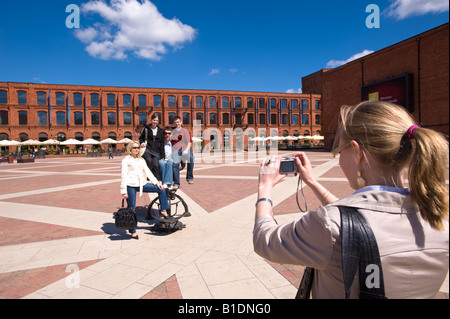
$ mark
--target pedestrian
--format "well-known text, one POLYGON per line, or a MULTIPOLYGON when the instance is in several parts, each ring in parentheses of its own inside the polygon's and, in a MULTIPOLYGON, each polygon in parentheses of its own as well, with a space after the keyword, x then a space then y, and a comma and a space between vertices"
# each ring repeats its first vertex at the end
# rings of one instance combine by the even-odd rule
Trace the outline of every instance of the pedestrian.
POLYGON ((162 180, 161 174, 159 168, 159 160, 164 158, 164 139, 163 130, 158 126, 159 122, 159 118, 157 114, 153 114, 151 117, 151 124, 146 124, 143 128, 139 137, 139 142, 141 143, 141 147, 145 148, 145 152, 142 156, 155 177, 159 180, 162 180))
MULTIPOLYGON (((122 199, 126 199, 129 208, 136 209, 136 194, 138 191, 141 198, 143 192, 150 193, 157 193, 159 197, 161 214, 166 217, 168 216, 167 210, 169 209, 166 193, 161 181, 157 180, 148 167, 145 161, 141 156, 141 149, 139 141, 133 141, 128 144, 127 149, 127 156, 122 160, 121 167, 121 181, 120 188, 122 199)), ((135 229, 130 229, 131 236, 135 239, 139 238, 135 229)))
MULTIPOLYGON (((364 102, 354 106, 342 106, 333 154, 339 154, 339 164, 351 187, 356 190, 352 195, 340 200, 315 179, 310 161, 304 152, 296 154, 295 161, 301 178, 312 190, 324 206, 308 213, 290 224, 278 226, 272 216, 271 196, 272 188, 286 176, 279 173, 280 157, 271 157, 262 163, 260 169, 254 233, 254 249, 261 256, 273 262, 304 265, 315 269, 312 290, 312 298, 344 298, 344 288, 342 267, 339 206, 356 207, 370 225, 375 236, 379 250, 384 278, 385 295, 389 298, 434 298, 445 278, 449 268, 448 192, 445 180, 445 173, 448 163, 448 141, 440 134, 430 129, 416 126, 412 116, 402 107, 387 102, 364 102), (405 186, 406 172, 410 188, 405 186)), ((357 298, 359 291, 358 280, 354 280, 350 293, 350 298, 357 298)))
POLYGON ((174 187, 176 188, 180 186, 180 163, 182 162, 186 164, 187 168, 186 179, 189 184, 193 184, 194 180, 193 172, 194 166, 194 156, 192 150, 192 138, 188 130, 185 129, 182 125, 181 118, 178 116, 174 116, 174 121, 176 128, 172 131, 171 140, 173 148, 173 171, 174 187))
POLYGON ((266 151, 266 155, 269 155, 270 153, 270 141, 266 141, 266 147, 265 145, 266 151))
POLYGON ((159 160, 159 165, 163 183, 166 187, 170 188, 173 183, 173 170, 172 147, 171 139, 172 129, 169 125, 164 128, 164 149, 165 153, 163 158, 159 160))
POLYGON ((108 159, 113 159, 112 147, 109 147, 108 152, 108 159))

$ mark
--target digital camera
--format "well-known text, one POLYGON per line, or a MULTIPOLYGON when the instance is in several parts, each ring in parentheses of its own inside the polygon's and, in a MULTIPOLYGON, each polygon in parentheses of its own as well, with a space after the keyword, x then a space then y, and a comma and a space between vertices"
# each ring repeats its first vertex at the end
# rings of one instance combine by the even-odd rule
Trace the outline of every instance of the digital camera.
POLYGON ((281 159, 280 168, 280 173, 283 174, 289 174, 296 173, 298 172, 297 167, 295 163, 295 157, 291 156, 293 157, 284 157, 281 159))

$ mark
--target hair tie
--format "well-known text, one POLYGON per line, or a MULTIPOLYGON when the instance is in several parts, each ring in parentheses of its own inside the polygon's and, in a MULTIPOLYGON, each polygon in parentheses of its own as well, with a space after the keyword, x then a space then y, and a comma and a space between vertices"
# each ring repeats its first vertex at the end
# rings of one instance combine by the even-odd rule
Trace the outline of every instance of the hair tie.
POLYGON ((420 128, 420 127, 416 125, 412 125, 412 127, 411 125, 405 134, 407 139, 415 139, 414 135, 413 134, 413 133, 416 128, 420 128))

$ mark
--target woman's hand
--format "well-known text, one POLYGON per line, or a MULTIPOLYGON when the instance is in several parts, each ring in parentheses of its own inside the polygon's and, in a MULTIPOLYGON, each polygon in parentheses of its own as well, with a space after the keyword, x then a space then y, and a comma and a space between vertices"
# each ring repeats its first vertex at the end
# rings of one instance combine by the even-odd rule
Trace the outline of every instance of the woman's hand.
POLYGON ((270 156, 263 160, 260 165, 259 176, 259 188, 273 188, 277 183, 283 179, 286 175, 279 173, 280 163, 282 156, 270 156))
POLYGON ((127 198, 128 200, 128 194, 122 194, 122 199, 126 200, 127 198))
POLYGON ((163 190, 164 188, 161 181, 158 181, 156 185, 159 189, 163 190))
POLYGON ((315 182, 316 180, 313 173, 311 163, 307 156, 304 152, 299 152, 301 153, 294 154, 295 158, 295 162, 301 179, 308 185, 309 185, 315 182))

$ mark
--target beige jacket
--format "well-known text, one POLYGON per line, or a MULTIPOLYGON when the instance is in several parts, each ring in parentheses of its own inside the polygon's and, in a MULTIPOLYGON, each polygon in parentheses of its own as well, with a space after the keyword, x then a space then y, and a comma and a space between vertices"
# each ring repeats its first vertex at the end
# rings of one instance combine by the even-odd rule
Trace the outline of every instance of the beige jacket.
POLYGON ((144 159, 140 157, 141 158, 134 158, 128 154, 122 161, 121 166, 121 182, 120 186, 121 194, 127 194, 127 186, 139 187, 140 192, 140 196, 142 196, 143 185, 147 184, 147 177, 152 184, 157 184, 158 180, 156 178, 152 173, 148 167, 144 159))
MULTIPOLYGON (((379 191, 368 191, 352 195, 344 199, 306 214, 299 220, 279 227, 271 216, 262 216, 256 221, 253 235, 254 249, 261 256, 276 263, 297 264, 317 268, 312 290, 312 298, 344 298, 344 290, 342 269, 340 227, 340 214, 337 205, 357 207, 371 225, 377 241, 381 258, 384 278, 385 291, 387 298, 433 298, 439 290, 447 274, 449 265, 449 232, 448 221, 445 222, 445 232, 434 231, 420 216, 418 208, 412 201, 410 196, 393 192, 379 191)), ((350 298, 358 298, 359 286, 357 274, 353 283, 350 298)))

